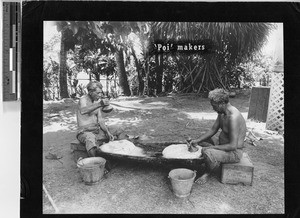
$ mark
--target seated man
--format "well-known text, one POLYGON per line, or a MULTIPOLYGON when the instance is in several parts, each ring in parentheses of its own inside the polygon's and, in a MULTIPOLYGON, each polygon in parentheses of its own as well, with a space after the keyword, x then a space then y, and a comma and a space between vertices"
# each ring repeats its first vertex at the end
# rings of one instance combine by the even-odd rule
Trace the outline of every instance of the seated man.
POLYGON ((208 93, 210 101, 213 108, 218 114, 218 116, 214 124, 210 130, 196 140, 192 140, 190 144, 192 146, 196 146, 197 144, 203 147, 202 150, 202 155, 203 155, 206 168, 206 172, 198 179, 195 181, 201 184, 206 182, 211 172, 215 169, 222 163, 235 163, 239 162, 242 157, 242 149, 244 146, 244 141, 246 134, 246 125, 245 120, 237 108, 236 108, 229 103, 229 95, 222 89, 216 89, 208 93), (217 133, 220 128, 222 130, 219 136, 219 145, 215 145, 205 142, 203 142, 210 138, 217 133))
POLYGON ((77 114, 77 121, 78 127, 77 138, 80 142, 84 143, 89 156, 96 156, 96 152, 98 148, 97 141, 113 141, 114 139, 113 133, 115 135, 121 134, 116 129, 112 129, 107 127, 103 118, 101 114, 101 107, 108 106, 109 104, 108 100, 102 99, 103 95, 102 86, 100 82, 95 81, 91 81, 87 86, 88 94, 83 96, 79 100, 77 114))

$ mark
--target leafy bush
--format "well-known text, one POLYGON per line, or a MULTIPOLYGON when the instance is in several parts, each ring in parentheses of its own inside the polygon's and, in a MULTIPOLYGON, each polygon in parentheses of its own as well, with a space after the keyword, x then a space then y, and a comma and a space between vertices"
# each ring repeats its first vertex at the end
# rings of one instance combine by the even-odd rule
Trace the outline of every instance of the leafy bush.
POLYGON ((44 60, 43 67, 43 99, 47 101, 50 100, 54 100, 59 98, 59 64, 55 61, 51 59, 47 59, 49 60, 44 60))
POLYGON ((177 64, 175 61, 173 56, 166 56, 164 59, 164 76, 163 81, 164 91, 167 92, 178 90, 177 84, 180 77, 179 76, 179 72, 177 64))
POLYGON ((228 82, 230 86, 230 88, 250 88, 258 84, 264 86, 269 86, 270 84, 270 73, 272 72, 272 68, 274 64, 274 60, 271 56, 267 56, 260 54, 258 54, 254 56, 252 60, 248 60, 242 63, 235 67, 232 71, 228 73, 228 82))
POLYGON ((85 85, 79 84, 76 89, 76 95, 78 95, 80 97, 87 94, 87 90, 85 85))

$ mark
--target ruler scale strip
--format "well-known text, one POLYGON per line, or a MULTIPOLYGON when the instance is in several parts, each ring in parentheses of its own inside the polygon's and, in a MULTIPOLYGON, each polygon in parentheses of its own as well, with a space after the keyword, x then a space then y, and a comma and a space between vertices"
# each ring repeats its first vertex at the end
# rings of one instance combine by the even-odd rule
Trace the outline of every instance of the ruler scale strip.
POLYGON ((3 65, 3 101, 14 101, 20 99, 20 71, 21 67, 20 60, 21 62, 20 49, 20 40, 21 42, 20 23, 21 18, 20 9, 21 7, 20 2, 2 2, 3 4, 3 65))
POLYGON ((17 99, 21 99, 21 3, 19 3, 20 4, 17 4, 16 8, 17 14, 16 12, 17 22, 17 99))
POLYGON ((17 6, 16 2, 11 2, 11 18, 12 16, 11 23, 11 27, 12 33, 11 38, 12 42, 13 60, 12 59, 13 64, 13 68, 11 72, 11 94, 16 94, 16 58, 16 39, 15 41, 16 33, 16 6, 17 6))

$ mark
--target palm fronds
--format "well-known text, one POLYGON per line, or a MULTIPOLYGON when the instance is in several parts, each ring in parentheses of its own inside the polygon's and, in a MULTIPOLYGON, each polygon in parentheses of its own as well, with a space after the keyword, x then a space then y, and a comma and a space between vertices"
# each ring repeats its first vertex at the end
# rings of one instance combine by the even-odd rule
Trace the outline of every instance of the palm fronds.
POLYGON ((243 61, 245 59, 252 57, 254 53, 260 50, 265 42, 270 30, 275 26, 270 23, 252 23, 230 22, 152 22, 152 35, 154 41, 171 41, 175 42, 180 41, 191 41, 208 39, 213 42, 213 54, 203 55, 198 61, 202 62, 202 64, 192 71, 186 69, 186 77, 184 82, 189 85, 182 90, 188 92, 197 89, 198 94, 200 91, 209 90, 219 87, 228 88, 228 84, 226 84, 226 72, 243 61))

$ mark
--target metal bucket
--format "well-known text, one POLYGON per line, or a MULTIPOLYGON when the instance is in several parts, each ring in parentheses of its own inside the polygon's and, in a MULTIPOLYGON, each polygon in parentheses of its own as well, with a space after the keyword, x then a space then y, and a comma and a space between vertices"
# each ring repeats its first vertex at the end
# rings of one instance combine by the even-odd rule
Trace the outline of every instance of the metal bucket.
POLYGON ((77 162, 77 166, 79 169, 82 180, 84 181, 86 185, 93 185, 98 183, 103 176, 104 174, 106 160, 104 158, 100 157, 89 157, 87 158, 79 158, 77 162))
POLYGON ((193 171, 188 169, 182 168, 177 168, 179 169, 174 169, 169 172, 169 176, 174 194, 178 197, 186 197, 190 195, 193 183, 196 176, 196 171, 193 171))

